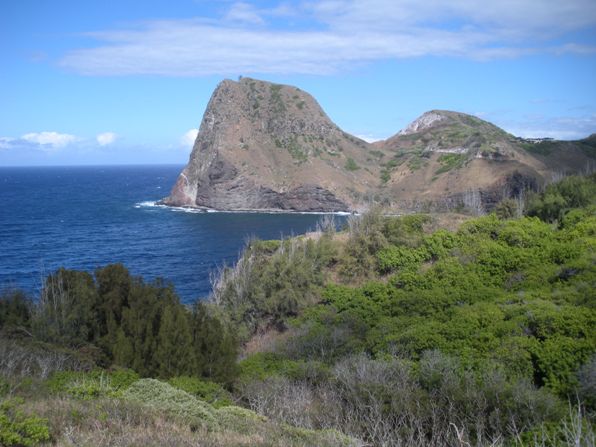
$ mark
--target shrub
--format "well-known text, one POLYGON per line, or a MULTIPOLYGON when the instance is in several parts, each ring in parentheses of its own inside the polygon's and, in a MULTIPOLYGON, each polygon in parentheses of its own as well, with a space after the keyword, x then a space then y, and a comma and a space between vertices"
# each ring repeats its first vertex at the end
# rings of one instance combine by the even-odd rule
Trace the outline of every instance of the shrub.
POLYGON ((19 333, 24 336, 30 329, 32 304, 29 298, 22 291, 16 290, 8 290, 0 293, 0 331, 6 333, 19 333))
POLYGON ((588 177, 573 176, 567 177, 559 182, 547 186, 544 192, 532 199, 528 208, 528 214, 532 216, 537 216, 541 219, 550 222, 563 219, 566 212, 573 208, 577 208, 595 204, 596 200, 596 173, 588 177))
POLYGON ((210 428, 217 428, 217 422, 214 415, 215 411, 213 407, 190 394, 182 390, 178 389, 167 383, 159 381, 155 379, 141 379, 130 386, 122 395, 122 399, 138 402, 151 407, 159 411, 164 411, 186 420, 204 425, 210 428))
POLYGON ((69 370, 87 370, 94 366, 94 362, 81 352, 24 339, 19 340, 0 337, 0 373, 10 377, 38 377, 44 379, 56 371, 69 370))
POLYGON ((360 168, 356 162, 351 158, 347 158, 345 165, 345 169, 349 171, 355 171, 360 169, 360 168))
POLYGON ((505 199, 498 203, 495 209, 495 213, 499 219, 510 219, 516 217, 517 213, 517 202, 513 199, 505 199))
POLYGON ((267 418, 245 408, 234 406, 225 406, 216 410, 215 416, 219 424, 222 428, 245 434, 251 433, 256 431, 259 429, 259 425, 267 421, 267 418))
POLYGON ((62 371, 54 373, 46 383, 49 389, 55 393, 64 393, 79 399, 96 399, 103 396, 120 396, 130 385, 138 380, 139 376, 133 370, 118 369, 111 372, 97 369, 89 372, 75 371, 62 371))
POLYGON ((47 419, 25 414, 20 407, 24 401, 17 399, 8 399, 0 402, 0 445, 8 447, 14 446, 17 447, 23 446, 28 447, 50 440, 50 433, 47 419))
POLYGON ((385 274, 397 270, 417 270, 421 263, 428 258, 428 254, 426 250, 422 249, 412 249, 404 247, 395 246, 391 246, 381 250, 377 253, 378 267, 380 272, 385 274))
POLYGON ((214 382, 206 381, 196 377, 181 376, 169 379, 168 383, 176 388, 184 391, 198 398, 211 404, 216 408, 232 405, 232 395, 220 385, 214 382))
POLYGON ((596 410, 596 354, 593 354, 580 368, 578 372, 578 397, 581 402, 586 405, 586 407, 592 410, 596 410))
POLYGON ((442 173, 447 172, 453 169, 457 169, 461 167, 467 159, 467 154, 449 154, 441 154, 438 159, 438 161, 442 166, 434 173, 437 175, 442 173))

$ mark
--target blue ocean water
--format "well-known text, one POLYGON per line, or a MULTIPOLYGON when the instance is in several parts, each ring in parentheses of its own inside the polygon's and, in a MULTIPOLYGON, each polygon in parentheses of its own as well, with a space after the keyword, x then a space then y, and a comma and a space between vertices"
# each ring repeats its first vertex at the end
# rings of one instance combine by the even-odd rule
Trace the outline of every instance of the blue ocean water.
POLYGON ((43 277, 61 267, 90 271, 107 264, 119 262, 128 267, 132 274, 142 276, 148 280, 158 277, 171 281, 184 303, 207 296, 210 290, 209 274, 223 265, 235 262, 246 240, 251 237, 269 239, 303 233, 314 228, 321 216, 304 214, 198 213, 178 209, 152 206, 155 201, 167 195, 182 166, 55 167, 0 167, 0 287, 19 287, 34 295, 40 290, 43 277))

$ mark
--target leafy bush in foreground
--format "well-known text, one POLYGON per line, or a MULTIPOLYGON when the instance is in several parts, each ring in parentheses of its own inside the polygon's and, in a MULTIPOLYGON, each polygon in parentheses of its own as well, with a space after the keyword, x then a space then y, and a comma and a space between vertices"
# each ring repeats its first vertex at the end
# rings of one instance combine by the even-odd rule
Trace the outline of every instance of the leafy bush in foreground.
POLYGON ((173 386, 155 379, 141 379, 133 384, 122 394, 122 398, 141 403, 161 411, 167 412, 183 418, 187 418, 192 421, 210 427, 216 427, 217 423, 214 414, 214 409, 208 404, 196 398, 190 394, 173 386))
POLYGON ((37 417, 25 414, 21 408, 23 401, 19 399, 9 399, 0 402, 0 445, 8 447, 15 446, 23 446, 27 447, 37 445, 38 443, 50 440, 49 428, 47 419, 37 417))

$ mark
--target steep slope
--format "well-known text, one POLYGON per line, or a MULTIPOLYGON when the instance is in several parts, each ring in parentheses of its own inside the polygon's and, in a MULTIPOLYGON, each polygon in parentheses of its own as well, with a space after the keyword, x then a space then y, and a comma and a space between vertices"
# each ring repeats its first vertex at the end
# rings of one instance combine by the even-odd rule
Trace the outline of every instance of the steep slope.
POLYGON ((460 207, 471 192, 487 208, 503 198, 517 195, 523 189, 534 188, 560 174, 580 172, 594 166, 596 136, 573 142, 517 138, 488 122, 467 114, 438 110, 427 112, 391 138, 371 145, 341 130, 327 116, 313 97, 297 88, 242 77, 238 82, 225 80, 218 85, 207 106, 189 162, 180 175, 170 195, 162 201, 165 205, 225 210, 323 211, 359 211, 368 207, 373 200, 395 211, 425 208, 448 209, 460 207))
POLYGON ((245 78, 238 82, 223 80, 216 89, 205 112, 189 163, 181 174, 169 197, 162 202, 171 205, 212 208, 226 210, 346 211, 355 208, 361 197, 377 185, 378 181, 371 169, 378 169, 368 155, 369 144, 340 130, 326 115, 312 96, 296 88, 245 78))
POLYGON ((383 159, 382 181, 384 185, 382 196, 395 208, 409 208, 431 203, 435 207, 453 207, 462 202, 462 197, 472 191, 478 191, 484 204, 489 207, 502 198, 518 194, 522 189, 534 188, 560 174, 580 172, 593 164, 594 152, 594 138, 574 142, 558 141, 547 139, 523 139, 514 136, 488 122, 467 114, 449 111, 433 110, 424 114, 391 138, 373 144, 376 148, 389 155, 389 159, 383 159))

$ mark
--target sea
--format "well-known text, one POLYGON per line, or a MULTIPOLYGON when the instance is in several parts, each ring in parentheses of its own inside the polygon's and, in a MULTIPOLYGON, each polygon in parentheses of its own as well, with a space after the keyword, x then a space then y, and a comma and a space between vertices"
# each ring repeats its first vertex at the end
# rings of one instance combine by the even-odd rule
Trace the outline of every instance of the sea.
POLYGON ((223 267, 235 263, 247 241, 253 238, 276 239, 302 234, 315 229, 322 216, 317 214, 198 212, 194 210, 160 206, 155 203, 168 194, 183 166, 175 165, 145 166, 39 167, 0 167, 0 289, 17 288, 24 290, 34 298, 39 294, 45 277, 61 267, 92 272, 99 267, 114 263, 123 263, 132 274, 150 280, 160 277, 173 284, 182 301, 188 303, 208 297, 211 289, 211 278, 223 267))

